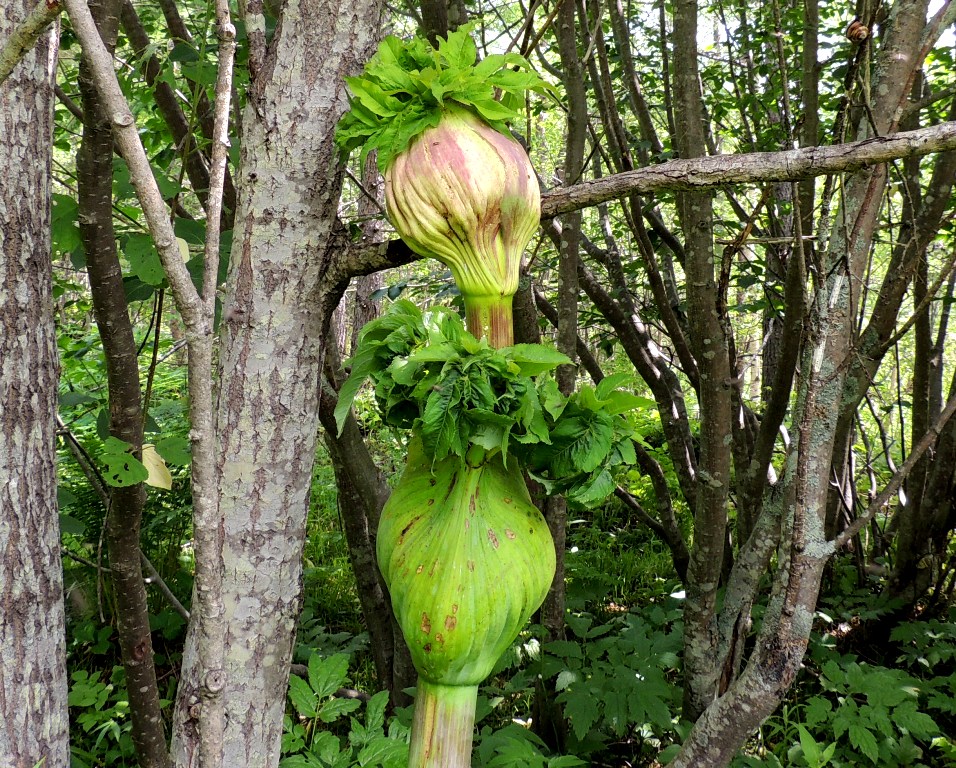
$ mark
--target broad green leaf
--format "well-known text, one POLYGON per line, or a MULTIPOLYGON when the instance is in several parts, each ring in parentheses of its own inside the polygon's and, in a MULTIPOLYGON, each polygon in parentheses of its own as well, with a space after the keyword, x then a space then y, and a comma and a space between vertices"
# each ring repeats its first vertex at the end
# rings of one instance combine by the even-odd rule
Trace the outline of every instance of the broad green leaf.
POLYGON ((525 376, 536 376, 550 371, 563 364, 567 364, 571 362, 566 355, 546 346, 535 344, 517 344, 502 351, 509 359, 515 362, 519 367, 521 374, 525 376))
POLYGON ((133 233, 128 236, 124 245, 123 251, 130 264, 131 272, 144 283, 154 286, 160 286, 165 280, 165 273, 150 235, 138 233, 133 233))
POLYGON ((104 449, 100 456, 101 461, 105 464, 104 478, 108 485, 115 487, 128 487, 145 481, 148 476, 148 472, 144 464, 132 455, 130 445, 114 437, 109 437, 104 442, 104 449))
POLYGON ((361 700, 352 698, 332 698, 323 703, 318 714, 319 719, 326 723, 331 723, 338 719, 344 715, 354 711, 361 705, 361 700))
POLYGON ((598 400, 605 400, 610 393, 626 385, 632 385, 634 382, 634 376, 627 373, 618 373, 604 377, 595 387, 595 394, 598 400))
POLYGON ((874 734, 868 729, 862 726, 853 724, 849 726, 848 730, 850 743, 858 750, 873 762, 874 764, 878 762, 879 754, 879 748, 874 734))
POLYGON ((565 703, 564 711, 578 741, 586 738, 593 725, 597 723, 600 713, 597 696, 592 695, 590 691, 579 691, 576 687, 562 693, 565 703))
POLYGON ((70 515, 60 513, 59 518, 60 530, 61 534, 69 534, 77 536, 81 536, 85 531, 86 525, 70 515))
POLYGON ((308 682, 297 676, 291 676, 289 686, 289 697, 296 712, 302 716, 312 718, 317 715, 317 698, 308 682))
POLYGON ((346 682, 347 678, 349 657, 345 654, 337 654, 323 660, 318 653, 314 653, 310 656, 308 665, 309 683, 317 697, 321 700, 330 696, 346 682))
POLYGON ((177 436, 170 436, 158 440, 155 444, 156 450, 168 464, 172 464, 178 466, 188 466, 191 462, 191 450, 189 442, 185 437, 177 436))
POLYGON ((896 726, 918 739, 929 739, 940 734, 940 727, 930 715, 918 711, 916 701, 907 701, 894 709, 891 716, 896 726))
POLYGON ((624 391, 618 390, 609 393, 605 400, 604 410, 611 415, 615 415, 635 410, 647 410, 656 408, 658 404, 653 400, 624 391))
POLYGON ((568 499, 576 505, 587 508, 593 507, 602 502, 615 491, 616 485, 610 473, 606 469, 596 473, 582 486, 574 490, 568 499))
POLYGON ((67 408, 82 404, 90 404, 98 402, 96 398, 84 392, 78 391, 69 391, 60 393, 58 398, 60 407, 67 408))

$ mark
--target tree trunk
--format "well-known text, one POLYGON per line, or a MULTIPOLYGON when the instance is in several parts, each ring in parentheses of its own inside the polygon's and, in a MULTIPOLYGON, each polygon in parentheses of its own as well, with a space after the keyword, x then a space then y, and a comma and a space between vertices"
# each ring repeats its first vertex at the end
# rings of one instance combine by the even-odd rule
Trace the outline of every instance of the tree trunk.
MULTIPOLYGON (((720 667, 713 650, 716 643, 715 611, 725 547, 731 459, 731 413, 729 353, 714 271, 713 224, 713 202, 709 193, 684 193, 678 197, 678 209, 685 238, 688 308, 692 345, 700 376, 700 451, 694 533, 687 576, 684 615, 684 647, 685 659, 684 716, 694 721, 713 699, 717 689, 720 667)), ((697 64, 697 0, 680 0, 674 7, 674 59, 675 113, 683 130, 678 133, 678 148, 683 159, 705 154, 705 127, 697 64)))
MULTIPOLYGON (((112 219, 112 188, 113 144, 109 115, 104 111, 84 63, 79 73, 84 117, 82 143, 77 155, 78 222, 84 247, 95 316, 105 356, 109 397, 110 435, 129 444, 135 457, 141 458, 144 423, 136 341, 129 316, 112 219)), ((140 557, 140 531, 146 496, 145 486, 141 483, 131 486, 110 488, 105 527, 120 647, 127 680, 133 739, 141 767, 165 767, 169 760, 155 669, 146 592, 140 557)), ((104 41, 111 50, 115 46, 119 9, 118 2, 98 2, 89 4, 104 41)))
MULTIPOLYGON (((235 233, 224 306, 217 419, 220 445, 218 503, 224 537, 225 670, 222 694, 226 710, 222 766, 273 766, 277 763, 296 622, 301 604, 302 553, 317 435, 322 336, 332 307, 323 307, 321 291, 340 242, 336 237, 335 222, 342 175, 332 137, 338 119, 346 105, 343 75, 356 73, 369 55, 377 37, 382 5, 376 0, 306 2, 287 0, 275 34, 260 61, 256 52, 249 62, 254 76, 242 122, 242 151, 235 233)), ((174 722, 173 756, 178 766, 190 766, 196 749, 200 672, 196 665, 196 626, 193 622, 187 642, 174 722)))
MULTIPOLYGON (((50 198, 56 35, 54 30, 43 34, 0 87, 0 267, 0 603, 3 607, 0 631, 0 763, 11 768, 67 768, 69 762, 65 628, 60 540, 56 501, 55 424, 59 370, 53 314, 50 198)), ((0 15, 0 39, 5 40, 35 3, 13 0, 0 15)))

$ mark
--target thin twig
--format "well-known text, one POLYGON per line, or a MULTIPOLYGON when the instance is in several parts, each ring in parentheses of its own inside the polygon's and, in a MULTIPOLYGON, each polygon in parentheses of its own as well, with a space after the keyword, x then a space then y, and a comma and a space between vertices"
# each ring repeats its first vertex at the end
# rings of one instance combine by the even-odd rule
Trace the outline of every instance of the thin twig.
POLYGON ((144 552, 140 548, 140 554, 141 562, 147 574, 146 582, 149 584, 154 584, 164 596, 175 611, 187 621, 190 619, 190 613, 182 604, 171 590, 144 552))

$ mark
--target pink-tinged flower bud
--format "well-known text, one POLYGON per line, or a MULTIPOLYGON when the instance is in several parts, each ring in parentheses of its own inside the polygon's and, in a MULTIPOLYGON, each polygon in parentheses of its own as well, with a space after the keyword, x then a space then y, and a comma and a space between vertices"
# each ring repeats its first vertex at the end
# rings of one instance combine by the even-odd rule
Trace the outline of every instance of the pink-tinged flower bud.
POLYGON ((512 296, 517 289, 521 256, 540 221, 540 191, 531 163, 521 145, 491 128, 469 110, 453 107, 444 113, 439 124, 418 136, 407 149, 396 157, 385 173, 385 193, 389 219, 405 242, 420 255, 437 259, 450 268, 463 297, 490 300, 512 296))

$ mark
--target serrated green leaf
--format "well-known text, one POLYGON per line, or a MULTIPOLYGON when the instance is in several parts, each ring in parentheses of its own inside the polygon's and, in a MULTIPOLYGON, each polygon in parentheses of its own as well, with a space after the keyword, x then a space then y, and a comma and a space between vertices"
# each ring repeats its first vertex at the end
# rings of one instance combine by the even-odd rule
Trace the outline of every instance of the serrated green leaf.
POLYGON ((403 742, 383 736, 378 736, 361 749, 356 759, 359 766, 388 766, 396 764, 405 765, 407 761, 408 746, 403 742))
POLYGON ((385 719, 385 713, 389 700, 389 695, 388 691, 381 691, 373 696, 366 705, 366 713, 365 724, 368 731, 376 731, 384 727, 385 719))
POLYGON ((855 724, 851 724, 848 729, 849 739, 852 746, 866 756, 874 764, 878 762, 879 754, 879 748, 874 734, 866 728, 855 724))
POLYGON ((581 648, 579 644, 571 641, 559 640, 547 643, 542 647, 545 651, 561 658, 581 659, 583 656, 581 648))
POLYGON ((550 466, 553 477, 571 476, 580 472, 592 472, 604 459, 610 450, 613 431, 606 418, 600 418, 601 414, 595 414, 588 418, 580 416, 561 419, 551 434, 553 451, 550 456, 550 466))
POLYGON ((564 690, 574 683, 579 681, 580 678, 579 674, 571 670, 564 669, 558 675, 555 684, 555 690, 559 692, 564 690))
POLYGON ((289 697, 296 712, 301 716, 311 718, 316 717, 317 698, 309 684, 301 678, 296 676, 291 676, 289 686, 289 697))
POLYGON ((344 715, 354 711, 361 705, 360 699, 346 698, 334 698, 326 701, 322 704, 318 714, 319 719, 323 722, 328 723, 333 722, 344 715))
POLYGON ((309 684, 317 697, 321 700, 331 696, 334 692, 345 684, 347 677, 349 658, 346 654, 339 654, 323 659, 317 653, 313 653, 309 660, 308 668, 309 676, 309 684))
POLYGON ((448 34, 447 38, 439 40, 438 51, 443 57, 450 68, 458 70, 466 70, 474 65, 477 57, 477 49, 471 35, 471 31, 474 25, 468 24, 461 27, 457 30, 448 34))
POLYGON ((891 716, 895 725, 918 739, 929 739, 940 734, 940 728, 933 718, 928 714, 918 711, 916 701, 907 701, 894 709, 891 716))
POLYGON ((832 704, 826 699, 817 695, 809 700, 804 711, 804 716, 807 724, 811 726, 826 722, 830 719, 832 708, 832 704))
POLYGON ((616 485, 610 473, 606 469, 595 473, 581 485, 568 495, 568 501, 579 507, 590 508, 604 501, 615 490, 616 485))
POLYGON ((562 696, 570 692, 573 692, 565 701, 565 715, 569 721, 576 737, 579 741, 585 739, 593 726, 597 723, 600 713, 597 698, 587 693, 577 693, 567 690, 562 696))
POLYGON ((464 451, 458 418, 459 412, 455 406, 459 404, 461 395, 458 385, 461 374, 457 371, 451 371, 429 396, 422 414, 422 426, 421 431, 423 444, 428 454, 439 461, 451 452, 462 456, 464 451))

